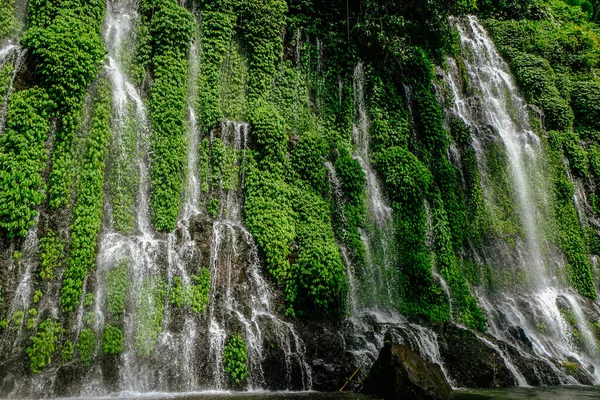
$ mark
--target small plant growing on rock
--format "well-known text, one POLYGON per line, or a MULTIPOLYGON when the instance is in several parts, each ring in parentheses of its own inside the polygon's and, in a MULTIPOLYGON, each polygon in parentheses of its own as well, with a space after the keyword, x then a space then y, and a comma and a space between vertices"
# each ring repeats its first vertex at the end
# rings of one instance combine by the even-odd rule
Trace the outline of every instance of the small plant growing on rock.
POLYGON ((74 352, 74 346, 72 342, 70 341, 66 341, 63 346, 61 352, 61 356, 63 365, 67 363, 72 359, 74 352))
POLYGON ((226 344, 223 355, 223 364, 232 384, 237 386, 242 384, 248 375, 247 362, 247 350, 245 342, 239 333, 235 333, 229 338, 226 344))
POLYGON ((86 365, 90 365, 93 360, 96 347, 96 337, 92 330, 86 328, 82 330, 80 336, 78 345, 78 349, 81 361, 86 365))
POLYGON ((123 349, 124 341, 124 337, 123 333, 120 328, 112 326, 107 324, 104 329, 102 341, 102 353, 106 355, 117 355, 121 353, 123 349))
POLYGON ((208 212, 211 217, 215 219, 219 216, 218 215, 220 207, 220 202, 218 199, 212 198, 214 199, 211 199, 207 207, 208 212))
POLYGON ((92 306, 94 299, 94 294, 90 293, 88 293, 87 295, 86 293, 84 300, 84 304, 83 302, 84 307, 88 307, 92 306))
POLYGON ((60 325, 49 318, 40 324, 37 334, 32 339, 32 343, 26 350, 30 360, 30 368, 33 373, 38 373, 43 368, 50 364, 52 356, 56 350, 56 344, 58 340, 58 336, 61 332, 60 325))
POLYGON ((43 295, 42 291, 40 290, 36 290, 34 294, 34 296, 33 300, 34 304, 36 304, 42 299, 43 295))

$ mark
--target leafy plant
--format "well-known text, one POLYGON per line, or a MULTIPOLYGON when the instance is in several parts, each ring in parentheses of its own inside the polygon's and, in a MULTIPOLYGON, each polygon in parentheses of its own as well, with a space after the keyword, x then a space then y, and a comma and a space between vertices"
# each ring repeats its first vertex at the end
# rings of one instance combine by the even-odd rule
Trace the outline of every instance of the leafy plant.
POLYGON ((244 382, 248 375, 247 362, 247 355, 246 344, 240 334, 237 333, 230 336, 225 346, 223 354, 223 363, 225 367, 225 370, 229 376, 231 383, 237 386, 241 385, 244 382))
POLYGON ((79 338, 79 342, 77 346, 80 358, 83 364, 89 366, 92 362, 94 358, 96 349, 97 341, 96 335, 94 333, 91 329, 86 328, 81 331, 79 338))
POLYGON ((40 324, 36 335, 31 339, 32 343, 26 350, 30 360, 30 368, 33 373, 37 373, 52 362, 52 357, 56 350, 57 346, 58 337, 61 333, 61 329, 59 324, 51 319, 47 319, 40 324))
POLYGON ((124 338, 123 333, 120 328, 112 326, 108 324, 104 327, 102 342, 102 353, 106 355, 116 355, 121 353, 123 349, 124 343, 124 338))

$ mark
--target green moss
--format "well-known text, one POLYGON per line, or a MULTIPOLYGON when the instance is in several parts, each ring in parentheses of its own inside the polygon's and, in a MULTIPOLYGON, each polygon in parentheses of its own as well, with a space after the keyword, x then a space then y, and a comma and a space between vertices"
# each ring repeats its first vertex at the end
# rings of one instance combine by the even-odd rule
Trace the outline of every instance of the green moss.
POLYGON ((450 288, 452 295, 453 310, 455 319, 463 323, 470 328, 485 331, 486 325, 486 319, 476 300, 472 295, 469 287, 452 248, 451 237, 448 221, 448 217, 443 207, 443 201, 438 191, 434 189, 430 195, 431 200, 434 243, 436 257, 435 262, 438 271, 445 280, 450 288))
POLYGON ((596 299, 596 293, 590 263, 586 253, 586 244, 584 240, 584 233, 579 221, 577 211, 573 202, 574 190, 573 184, 569 179, 564 165, 561 151, 561 135, 557 132, 550 132, 550 141, 547 147, 553 182, 553 198, 554 214, 557 226, 557 232, 559 244, 567 259, 567 273, 571 285, 577 289, 580 294, 589 298, 596 299))

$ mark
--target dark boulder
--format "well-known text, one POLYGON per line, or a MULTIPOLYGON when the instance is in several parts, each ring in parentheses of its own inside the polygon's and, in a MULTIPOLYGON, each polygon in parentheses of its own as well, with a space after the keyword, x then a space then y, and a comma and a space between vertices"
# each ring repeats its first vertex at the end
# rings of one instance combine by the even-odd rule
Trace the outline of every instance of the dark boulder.
POLYGON ((371 369, 367 378, 364 383, 363 392, 380 397, 386 400, 418 400, 423 399, 442 400, 454 398, 454 394, 439 365, 429 362, 407 346, 394 344, 388 342, 379 353, 379 357, 371 369))
POLYGON ((508 387, 516 385, 516 381, 506 366, 500 353, 493 347, 494 339, 486 336, 486 340, 479 337, 475 333, 452 324, 443 324, 436 329, 440 353, 446 369, 456 386, 460 387, 481 388, 508 387))

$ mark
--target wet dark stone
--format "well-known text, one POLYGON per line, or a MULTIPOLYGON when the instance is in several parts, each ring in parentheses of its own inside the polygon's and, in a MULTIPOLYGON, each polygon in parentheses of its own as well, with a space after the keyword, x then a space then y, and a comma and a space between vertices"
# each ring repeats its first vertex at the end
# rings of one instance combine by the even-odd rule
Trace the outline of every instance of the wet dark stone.
MULTIPOLYGON (((451 324, 443 324, 436 329, 441 357, 445 363, 445 367, 457 387, 483 388, 506 387, 515 386, 516 382, 504 362, 500 354, 481 339, 473 332, 451 324)), ((490 337, 486 337, 489 341, 495 341, 490 337)))
MULTIPOLYGON (((305 345, 307 360, 311 363, 313 389, 321 391, 338 391, 357 368, 353 364, 353 358, 346 350, 346 343, 343 336, 343 328, 334 324, 329 324, 310 321, 304 321, 297 326, 305 345)), ((354 388, 353 385, 348 389, 354 388)))
POLYGON ((531 341, 523 328, 518 326, 511 326, 508 328, 508 332, 515 340, 520 342, 525 345, 530 349, 533 349, 533 345, 531 341))
POLYGON ((363 392, 380 397, 386 400, 419 400, 423 399, 440 400, 453 399, 454 395, 452 388, 446 380, 439 365, 429 362, 407 346, 388 343, 382 349, 377 360, 370 371, 368 376, 364 383, 363 392))

